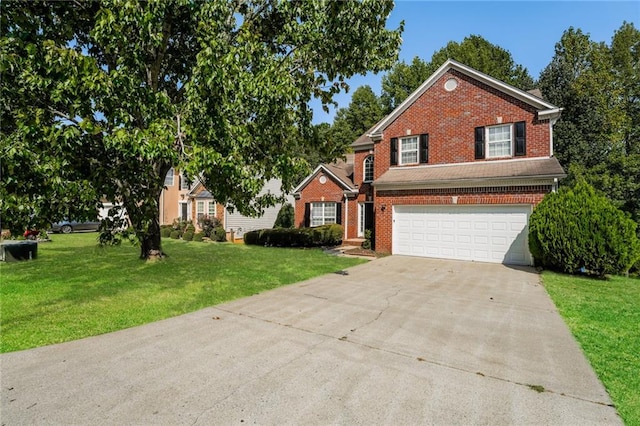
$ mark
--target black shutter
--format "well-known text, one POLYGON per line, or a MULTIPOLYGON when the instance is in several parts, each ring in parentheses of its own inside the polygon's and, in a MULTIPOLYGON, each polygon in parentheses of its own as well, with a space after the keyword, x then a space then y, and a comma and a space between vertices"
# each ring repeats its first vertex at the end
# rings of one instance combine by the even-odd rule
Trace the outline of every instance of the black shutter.
POLYGON ((522 121, 515 123, 515 156, 522 156, 526 155, 526 122, 522 121))
POLYGON ((475 127, 475 159, 485 159, 485 141, 484 143, 485 127, 475 127))
POLYGON ((342 224, 342 203, 336 203, 336 223, 338 224, 342 224))
POLYGON ((420 163, 428 163, 429 141, 429 135, 427 134, 421 134, 420 137, 420 163))
POLYGON ((310 225, 310 218, 311 204, 309 203, 305 203, 304 225, 304 227, 309 227, 310 225))
POLYGON ((393 166, 398 164, 398 138, 391 138, 390 143, 390 165, 393 166))

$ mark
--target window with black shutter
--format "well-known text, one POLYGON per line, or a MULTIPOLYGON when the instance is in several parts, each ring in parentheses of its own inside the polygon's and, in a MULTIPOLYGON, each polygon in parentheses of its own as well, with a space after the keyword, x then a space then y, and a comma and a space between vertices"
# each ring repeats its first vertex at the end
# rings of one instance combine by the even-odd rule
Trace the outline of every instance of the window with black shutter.
POLYGON ((515 122, 515 131, 514 129, 515 137, 515 156, 526 156, 526 121, 515 122))
POLYGON ((484 159, 485 157, 485 127, 475 127, 475 159, 484 159))
POLYGON ((428 163, 429 149, 429 135, 427 134, 421 134, 420 137, 420 163, 428 163))
POLYGON ((398 138, 391 138, 390 143, 390 165, 393 166, 398 164, 398 138))

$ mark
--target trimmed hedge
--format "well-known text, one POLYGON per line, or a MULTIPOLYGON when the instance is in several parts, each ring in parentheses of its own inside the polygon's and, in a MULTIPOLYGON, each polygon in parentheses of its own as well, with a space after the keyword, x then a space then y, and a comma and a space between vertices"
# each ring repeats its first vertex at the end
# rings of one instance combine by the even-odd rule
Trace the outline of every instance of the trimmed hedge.
POLYGON ((185 231, 182 237, 183 240, 188 241, 192 241, 194 236, 194 232, 189 230, 188 230, 186 231, 185 231))
POLYGON ((172 232, 171 230, 170 237, 172 239, 180 239, 181 235, 181 232, 178 230, 173 230, 172 232))
POLYGON ((172 228, 170 227, 162 227, 160 233, 161 233, 161 237, 166 238, 170 237, 170 236, 172 232, 172 228))
POLYGON ((196 242, 202 242, 204 237, 204 233, 202 232, 198 232, 193 235, 193 241, 196 242))
POLYGON ((627 272, 640 257, 640 242, 636 234, 636 223, 603 196, 596 194, 592 186, 584 182, 578 182, 574 188, 562 188, 559 192, 548 194, 532 213, 529 228, 529 248, 537 264, 571 274, 586 273, 602 276, 616 273, 627 272))
POLYGON ((342 243, 343 229, 342 225, 333 224, 309 228, 299 228, 291 229, 287 228, 267 229, 251 231, 244 234, 244 244, 283 247, 305 247, 328 246, 334 246, 342 243))

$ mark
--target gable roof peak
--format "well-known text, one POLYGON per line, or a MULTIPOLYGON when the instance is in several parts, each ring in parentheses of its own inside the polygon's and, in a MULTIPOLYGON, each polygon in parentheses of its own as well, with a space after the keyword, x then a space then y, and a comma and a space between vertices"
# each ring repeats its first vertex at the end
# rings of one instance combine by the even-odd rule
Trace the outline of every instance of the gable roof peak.
POLYGON ((538 109, 538 118, 554 120, 559 117, 562 109, 532 94, 508 84, 457 61, 453 59, 447 59, 441 66, 397 107, 393 111, 374 126, 367 135, 374 141, 381 140, 384 129, 415 102, 419 97, 431 87, 445 74, 450 70, 454 70, 515 98, 538 109))

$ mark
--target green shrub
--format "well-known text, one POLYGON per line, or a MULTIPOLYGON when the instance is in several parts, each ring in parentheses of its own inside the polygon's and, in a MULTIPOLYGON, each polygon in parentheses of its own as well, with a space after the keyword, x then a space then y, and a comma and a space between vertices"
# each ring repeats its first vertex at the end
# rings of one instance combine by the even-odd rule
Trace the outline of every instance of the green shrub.
POLYGON ((221 226, 219 219, 205 215, 198 219, 198 223, 200 228, 204 234, 204 236, 214 239, 215 237, 215 229, 221 226))
POLYGON ((198 232, 193 235, 193 241, 196 242, 202 242, 204 237, 204 233, 202 232, 198 232))
POLYGON ((182 239, 186 241, 192 241, 194 236, 194 232, 189 230, 186 230, 182 236, 182 239))
POLYGON ((640 256, 640 242, 636 234, 637 224, 604 197, 595 193, 594 188, 584 182, 578 182, 574 188, 563 188, 559 192, 548 194, 531 215, 529 230, 529 246, 536 263, 546 267, 573 274, 585 272, 601 276, 629 271, 640 256))
POLYGON ((371 249, 372 247, 372 230, 368 229, 364 232, 365 240, 362 244, 362 248, 367 249, 371 249))
POLYGON ((179 239, 181 236, 181 232, 177 230, 173 230, 172 232, 171 230, 170 237, 172 239, 179 239))
POLYGON ((191 220, 186 220, 186 221, 179 219, 174 219, 173 224, 172 222, 171 228, 174 230, 180 231, 181 235, 186 231, 189 225, 193 226, 191 220))
POLYGON ((326 246, 332 246, 339 245, 342 241, 342 237, 343 229, 341 225, 332 224, 334 225, 326 225, 310 228, 286 228, 266 229, 248 232, 244 234, 244 240, 245 244, 283 247, 303 247, 326 246))
POLYGON ((185 228, 185 231, 183 232, 190 232, 195 233, 195 227, 192 223, 188 223, 185 228))
POLYGON ((295 219, 294 208, 290 203, 285 203, 281 208, 278 213, 277 217, 274 224, 274 228, 293 228, 295 219))
POLYGON ((166 238, 170 237, 170 236, 172 232, 172 228, 170 227, 164 227, 160 229, 161 237, 166 238))
POLYGON ((213 234, 211 238, 215 240, 217 242, 223 242, 227 241, 226 238, 226 232, 224 228, 220 226, 215 228, 213 234))

